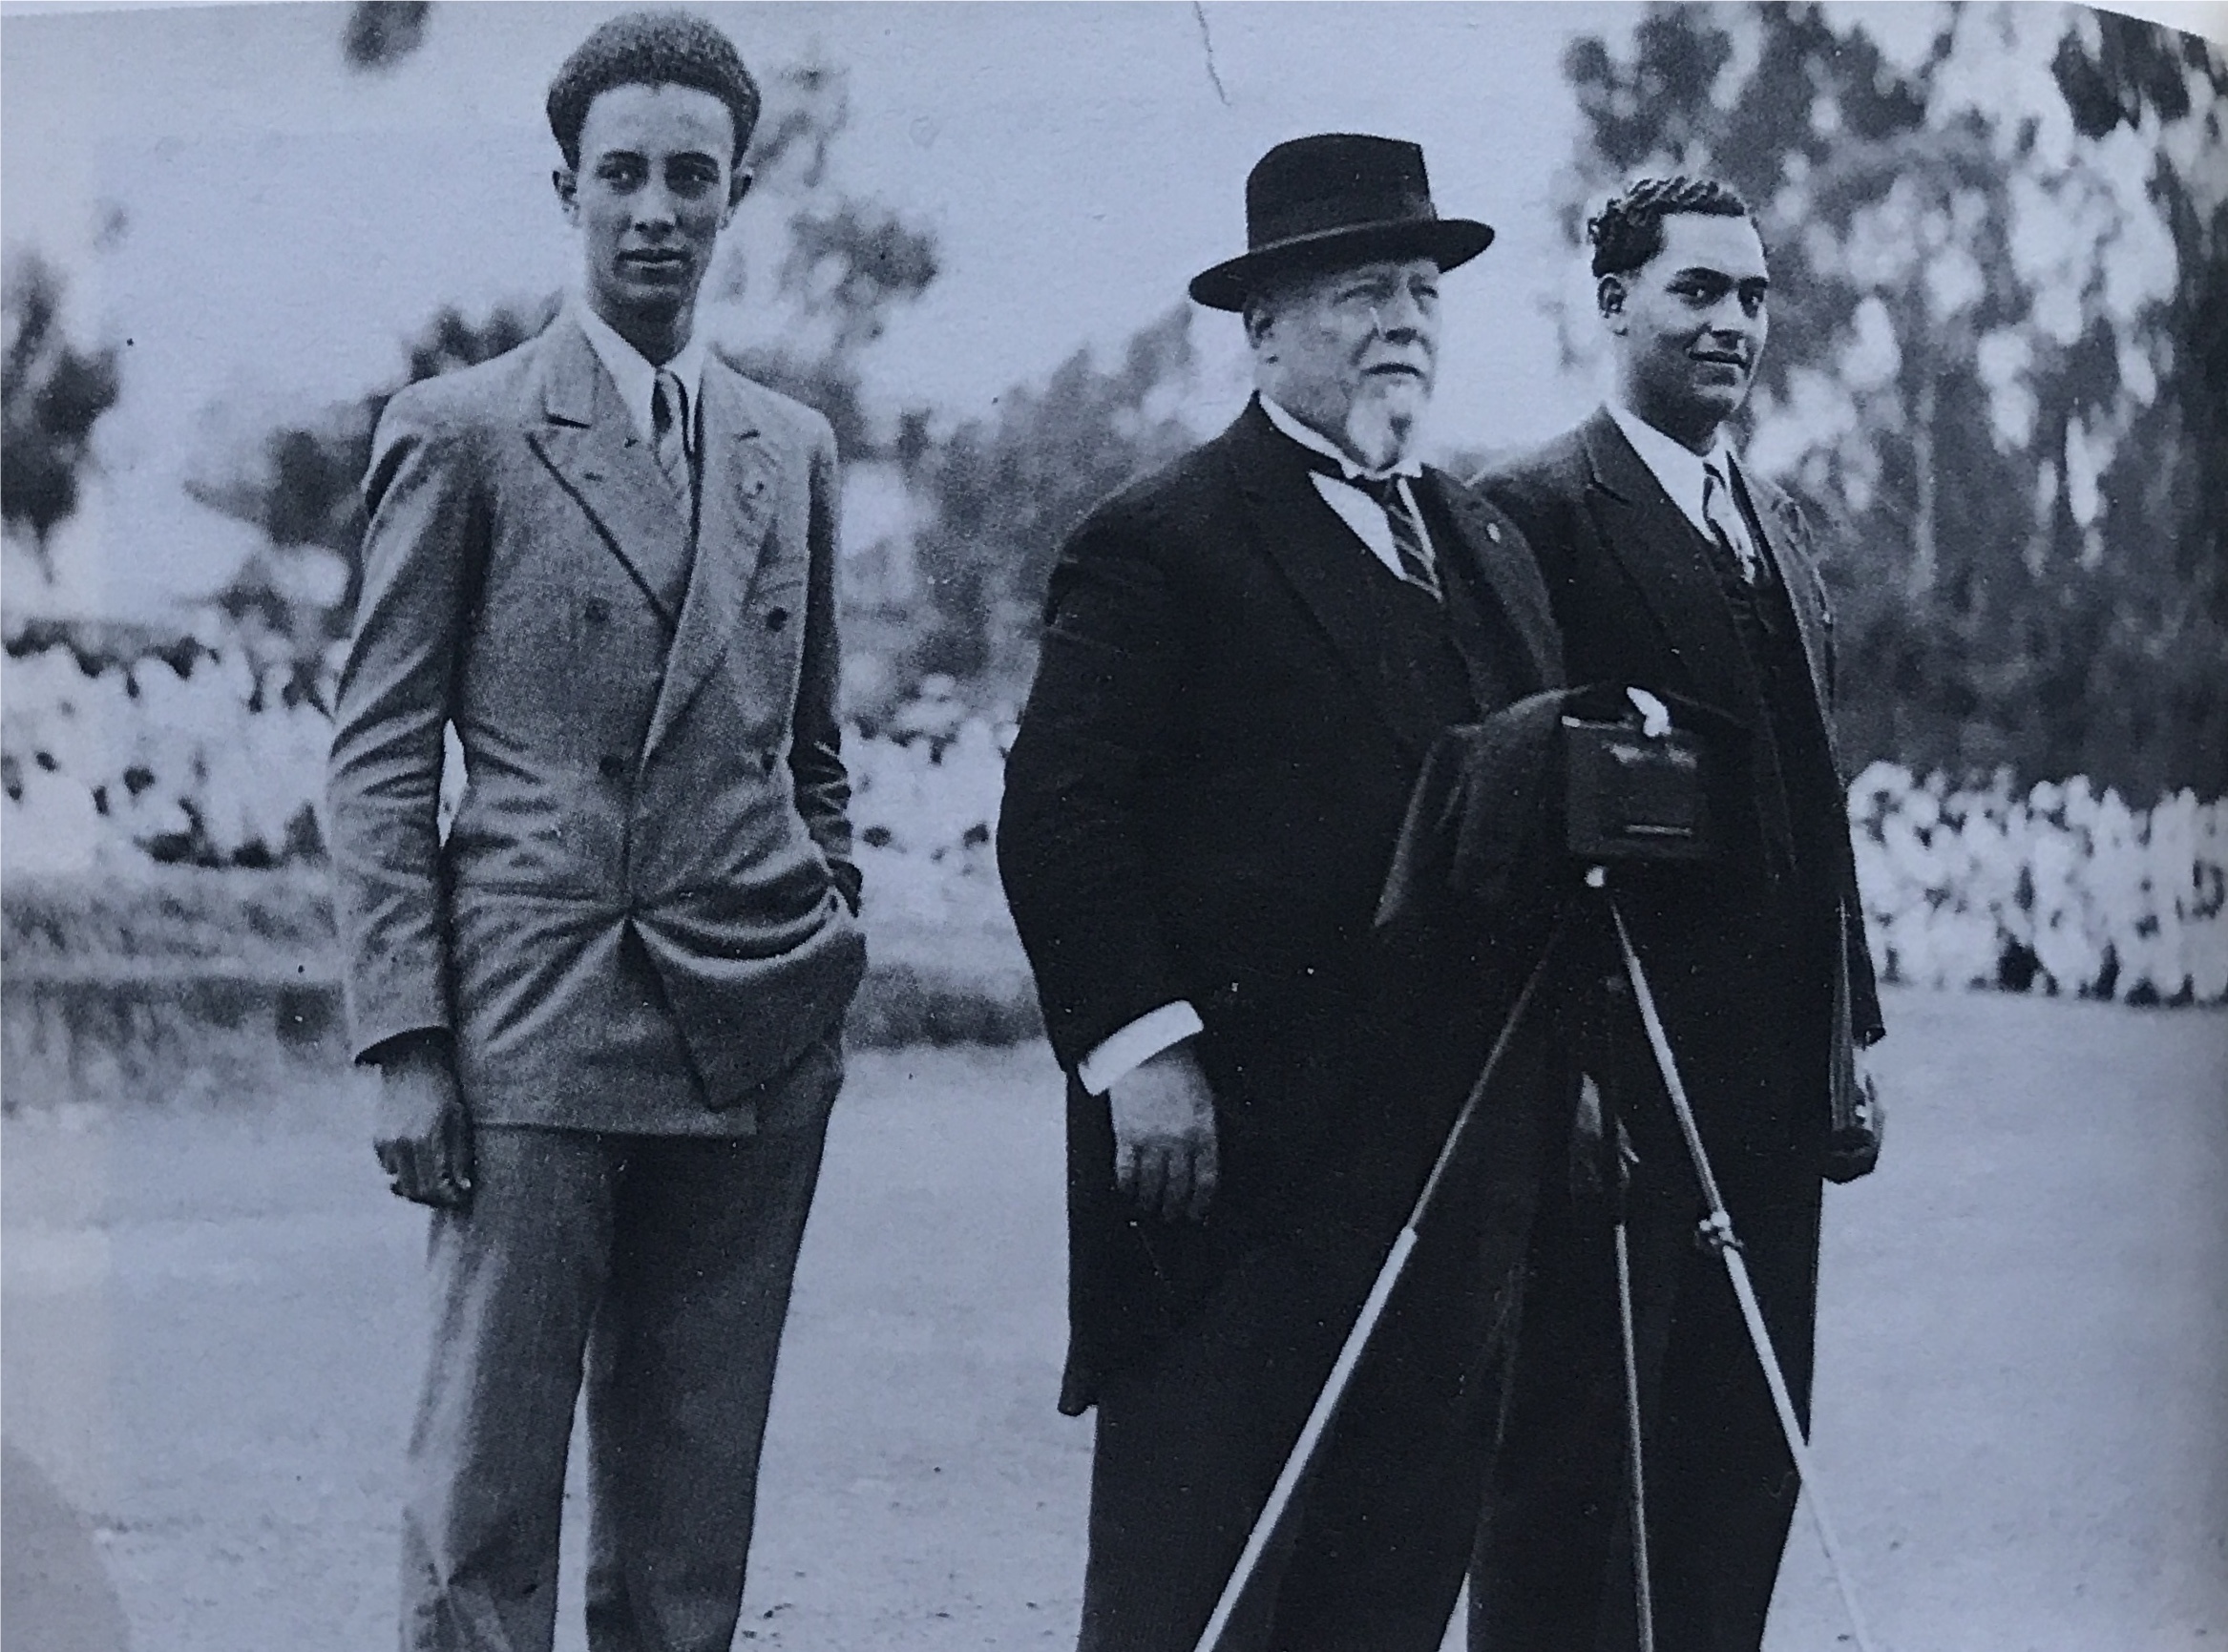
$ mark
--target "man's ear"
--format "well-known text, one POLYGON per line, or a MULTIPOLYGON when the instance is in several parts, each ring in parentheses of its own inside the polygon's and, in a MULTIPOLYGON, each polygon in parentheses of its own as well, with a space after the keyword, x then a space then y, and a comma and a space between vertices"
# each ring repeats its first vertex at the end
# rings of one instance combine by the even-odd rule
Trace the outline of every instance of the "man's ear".
POLYGON ((722 221, 724 226, 747 194, 754 180, 754 174, 746 168, 737 167, 731 174, 727 199, 722 221))
POLYGON ((1247 300, 1242 311, 1242 322, 1248 345, 1258 350, 1273 326, 1276 312, 1256 298, 1247 300))
POLYGON ((568 223, 578 223, 578 182, 577 174, 572 168, 560 167, 553 170, 551 177, 553 187, 559 200, 561 209, 568 223))
POLYGON ((1597 311, 1613 332, 1622 333, 1626 327, 1625 305, 1629 291, 1624 279, 1615 273, 1599 277, 1596 288, 1597 311))

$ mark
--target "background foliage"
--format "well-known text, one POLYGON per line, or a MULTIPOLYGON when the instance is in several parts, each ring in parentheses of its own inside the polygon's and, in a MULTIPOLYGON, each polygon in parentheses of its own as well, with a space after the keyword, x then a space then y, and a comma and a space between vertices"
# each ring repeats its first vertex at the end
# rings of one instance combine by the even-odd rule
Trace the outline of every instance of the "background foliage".
MULTIPOLYGON (((1564 61, 1583 136, 1555 192, 1574 258, 1587 202, 1631 173, 1673 167, 1722 173, 1755 203, 1778 278, 1774 331, 1747 435, 1750 456, 1803 494, 1832 531, 1850 754, 1979 780, 2007 769, 2022 785, 2079 773, 2143 805, 2178 787, 2228 791, 2228 60, 2202 40, 2081 7, 1770 5, 1652 6, 1627 35, 1574 38, 1564 61)), ((1202 394, 1187 307, 1170 309, 1104 359, 1081 350, 1042 382, 1017 386, 972 418, 876 401, 862 388, 861 358, 893 315, 937 281, 936 236, 845 180, 850 95, 840 68, 809 61, 772 74, 751 157, 758 190, 711 283, 721 349, 745 369, 826 411, 852 471, 882 469, 904 501, 899 578, 852 589, 851 644, 878 660, 852 711, 878 728, 920 699, 1008 719, 1025 691, 1045 575, 1060 541, 1097 499, 1190 441, 1202 394)), ((556 302, 544 294, 473 315, 443 309, 405 342, 393 382, 207 458, 194 491, 267 539, 219 597, 259 661, 289 652, 304 686, 348 623, 362 527, 356 493, 379 408, 399 385, 499 353, 541 326, 556 302)), ((74 507, 95 425, 117 393, 114 351, 67 338, 57 278, 24 255, 5 282, 7 520, 39 550, 74 507)), ((365 75, 388 74, 424 34, 423 6, 367 5, 353 10, 340 47, 365 75)), ((1559 320, 1573 362, 1587 352, 1591 317, 1576 303, 1559 320)), ((13 621, 11 647, 45 645, 13 621)))
POLYGON ((93 428, 117 398, 119 389, 114 347, 86 349, 72 342, 61 324, 62 281, 46 261, 30 253, 10 261, 5 276, 5 343, 0 347, 0 517, 29 535, 42 570, 51 574, 50 540, 53 529, 76 510, 93 428))

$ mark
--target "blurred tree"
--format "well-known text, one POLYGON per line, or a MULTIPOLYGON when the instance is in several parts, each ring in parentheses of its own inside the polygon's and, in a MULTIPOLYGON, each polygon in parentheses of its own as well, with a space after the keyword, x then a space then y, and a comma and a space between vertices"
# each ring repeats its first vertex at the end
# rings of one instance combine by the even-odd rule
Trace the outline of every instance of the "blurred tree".
POLYGON ((2050 67, 2079 135, 2091 142, 2155 146, 2148 191, 2173 238, 2175 285, 2150 321, 2157 393, 2133 418, 2122 450, 2129 457, 2101 479, 2112 509, 2149 526, 2158 586, 2143 641, 2158 677, 2112 697, 2114 713, 2091 737, 2143 742, 2149 724, 2162 725, 2216 763, 2206 790, 2218 793, 2218 769, 2228 762, 2228 151, 2222 125, 2228 118, 2228 57, 2203 40, 2099 9, 2067 30, 2050 67))
POLYGON ((1754 205, 1776 265, 1773 339, 1752 411, 1751 455, 1808 496, 1839 527, 1844 728, 1854 754, 1972 771, 2007 763, 2031 777, 2080 771, 2143 795, 2184 783, 2218 791, 2228 775, 2228 604, 2221 551, 2221 317, 2224 69, 2219 52, 2167 30, 2077 8, 1941 6, 1871 15, 1859 9, 1776 5, 1651 8, 1622 52, 1596 36, 1574 41, 1565 66, 1586 121, 1581 153, 1564 189, 1565 229, 1577 240, 1587 200, 1639 170, 1709 170, 1727 178, 1754 205))
POLYGON ((970 683, 977 704, 1016 704, 1032 672, 1040 609, 1054 557, 1062 539, 1103 497, 1144 471, 1177 455, 1196 440, 1177 415, 1194 365, 1188 304, 1179 304, 1134 335, 1111 371, 1099 366, 1087 350, 1079 351, 1057 369, 1041 391, 1017 387, 999 398, 998 411, 960 426, 946 442, 922 446, 915 463, 916 484, 934 506, 934 518, 915 545, 915 561, 930 586, 930 608, 911 662, 917 673, 942 672, 970 683))
POLYGON ((343 41, 344 55, 351 67, 360 70, 383 70, 391 68, 414 52, 421 44, 431 8, 430 0, 361 0, 349 8, 343 41))
POLYGON ((839 450, 849 458, 885 455, 889 442, 868 411, 861 383, 861 358, 898 308, 923 295, 939 272, 935 239, 879 202, 845 192, 840 183, 839 145, 852 119, 848 76, 842 69, 809 60, 775 73, 767 85, 767 107, 749 152, 754 206, 740 217, 708 288, 722 352, 738 369, 821 410, 835 429, 839 450))
POLYGON ((348 630, 360 580, 359 554, 364 525, 360 492, 379 415, 395 388, 501 355, 538 332, 555 314, 557 299, 497 305, 477 322, 446 306, 406 346, 407 374, 398 386, 337 407, 306 423, 271 431, 252 458, 221 475, 188 482, 188 491, 202 502, 261 528, 272 541, 272 554, 251 559, 217 596, 218 604, 236 618, 256 616, 266 627, 294 635, 307 656, 348 630), (305 611, 288 565, 306 554, 336 554, 346 561, 347 578, 336 601, 305 611))
POLYGON ((52 579, 51 534, 77 509, 80 474, 89 461, 92 429, 118 398, 119 385, 115 349, 79 350, 60 326, 64 289, 61 276, 39 256, 28 252, 10 261, 0 304, 5 316, 5 344, 0 348, 0 512, 9 526, 28 531, 42 575, 52 579))

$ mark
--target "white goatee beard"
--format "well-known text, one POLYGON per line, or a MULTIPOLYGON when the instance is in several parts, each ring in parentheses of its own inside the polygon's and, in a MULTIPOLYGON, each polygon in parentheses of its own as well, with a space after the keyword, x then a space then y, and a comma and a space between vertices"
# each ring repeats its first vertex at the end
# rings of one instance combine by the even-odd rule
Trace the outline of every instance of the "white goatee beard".
POLYGON ((1428 401, 1428 391, 1415 379, 1404 376, 1394 378, 1369 379, 1346 413, 1345 432, 1350 449, 1367 469, 1376 471, 1387 471, 1406 456, 1428 401))

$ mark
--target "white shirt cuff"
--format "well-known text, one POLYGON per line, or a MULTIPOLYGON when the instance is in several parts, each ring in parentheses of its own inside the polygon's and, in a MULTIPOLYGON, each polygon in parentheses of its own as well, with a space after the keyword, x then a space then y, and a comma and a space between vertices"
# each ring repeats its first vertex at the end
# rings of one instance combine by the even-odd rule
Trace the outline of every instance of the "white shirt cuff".
POLYGON ((1155 1009, 1122 1028, 1094 1048, 1079 1065, 1078 1076, 1087 1092, 1095 1096, 1104 1095, 1111 1085, 1161 1052, 1204 1030, 1204 1024, 1191 1003, 1178 1000, 1155 1009))

